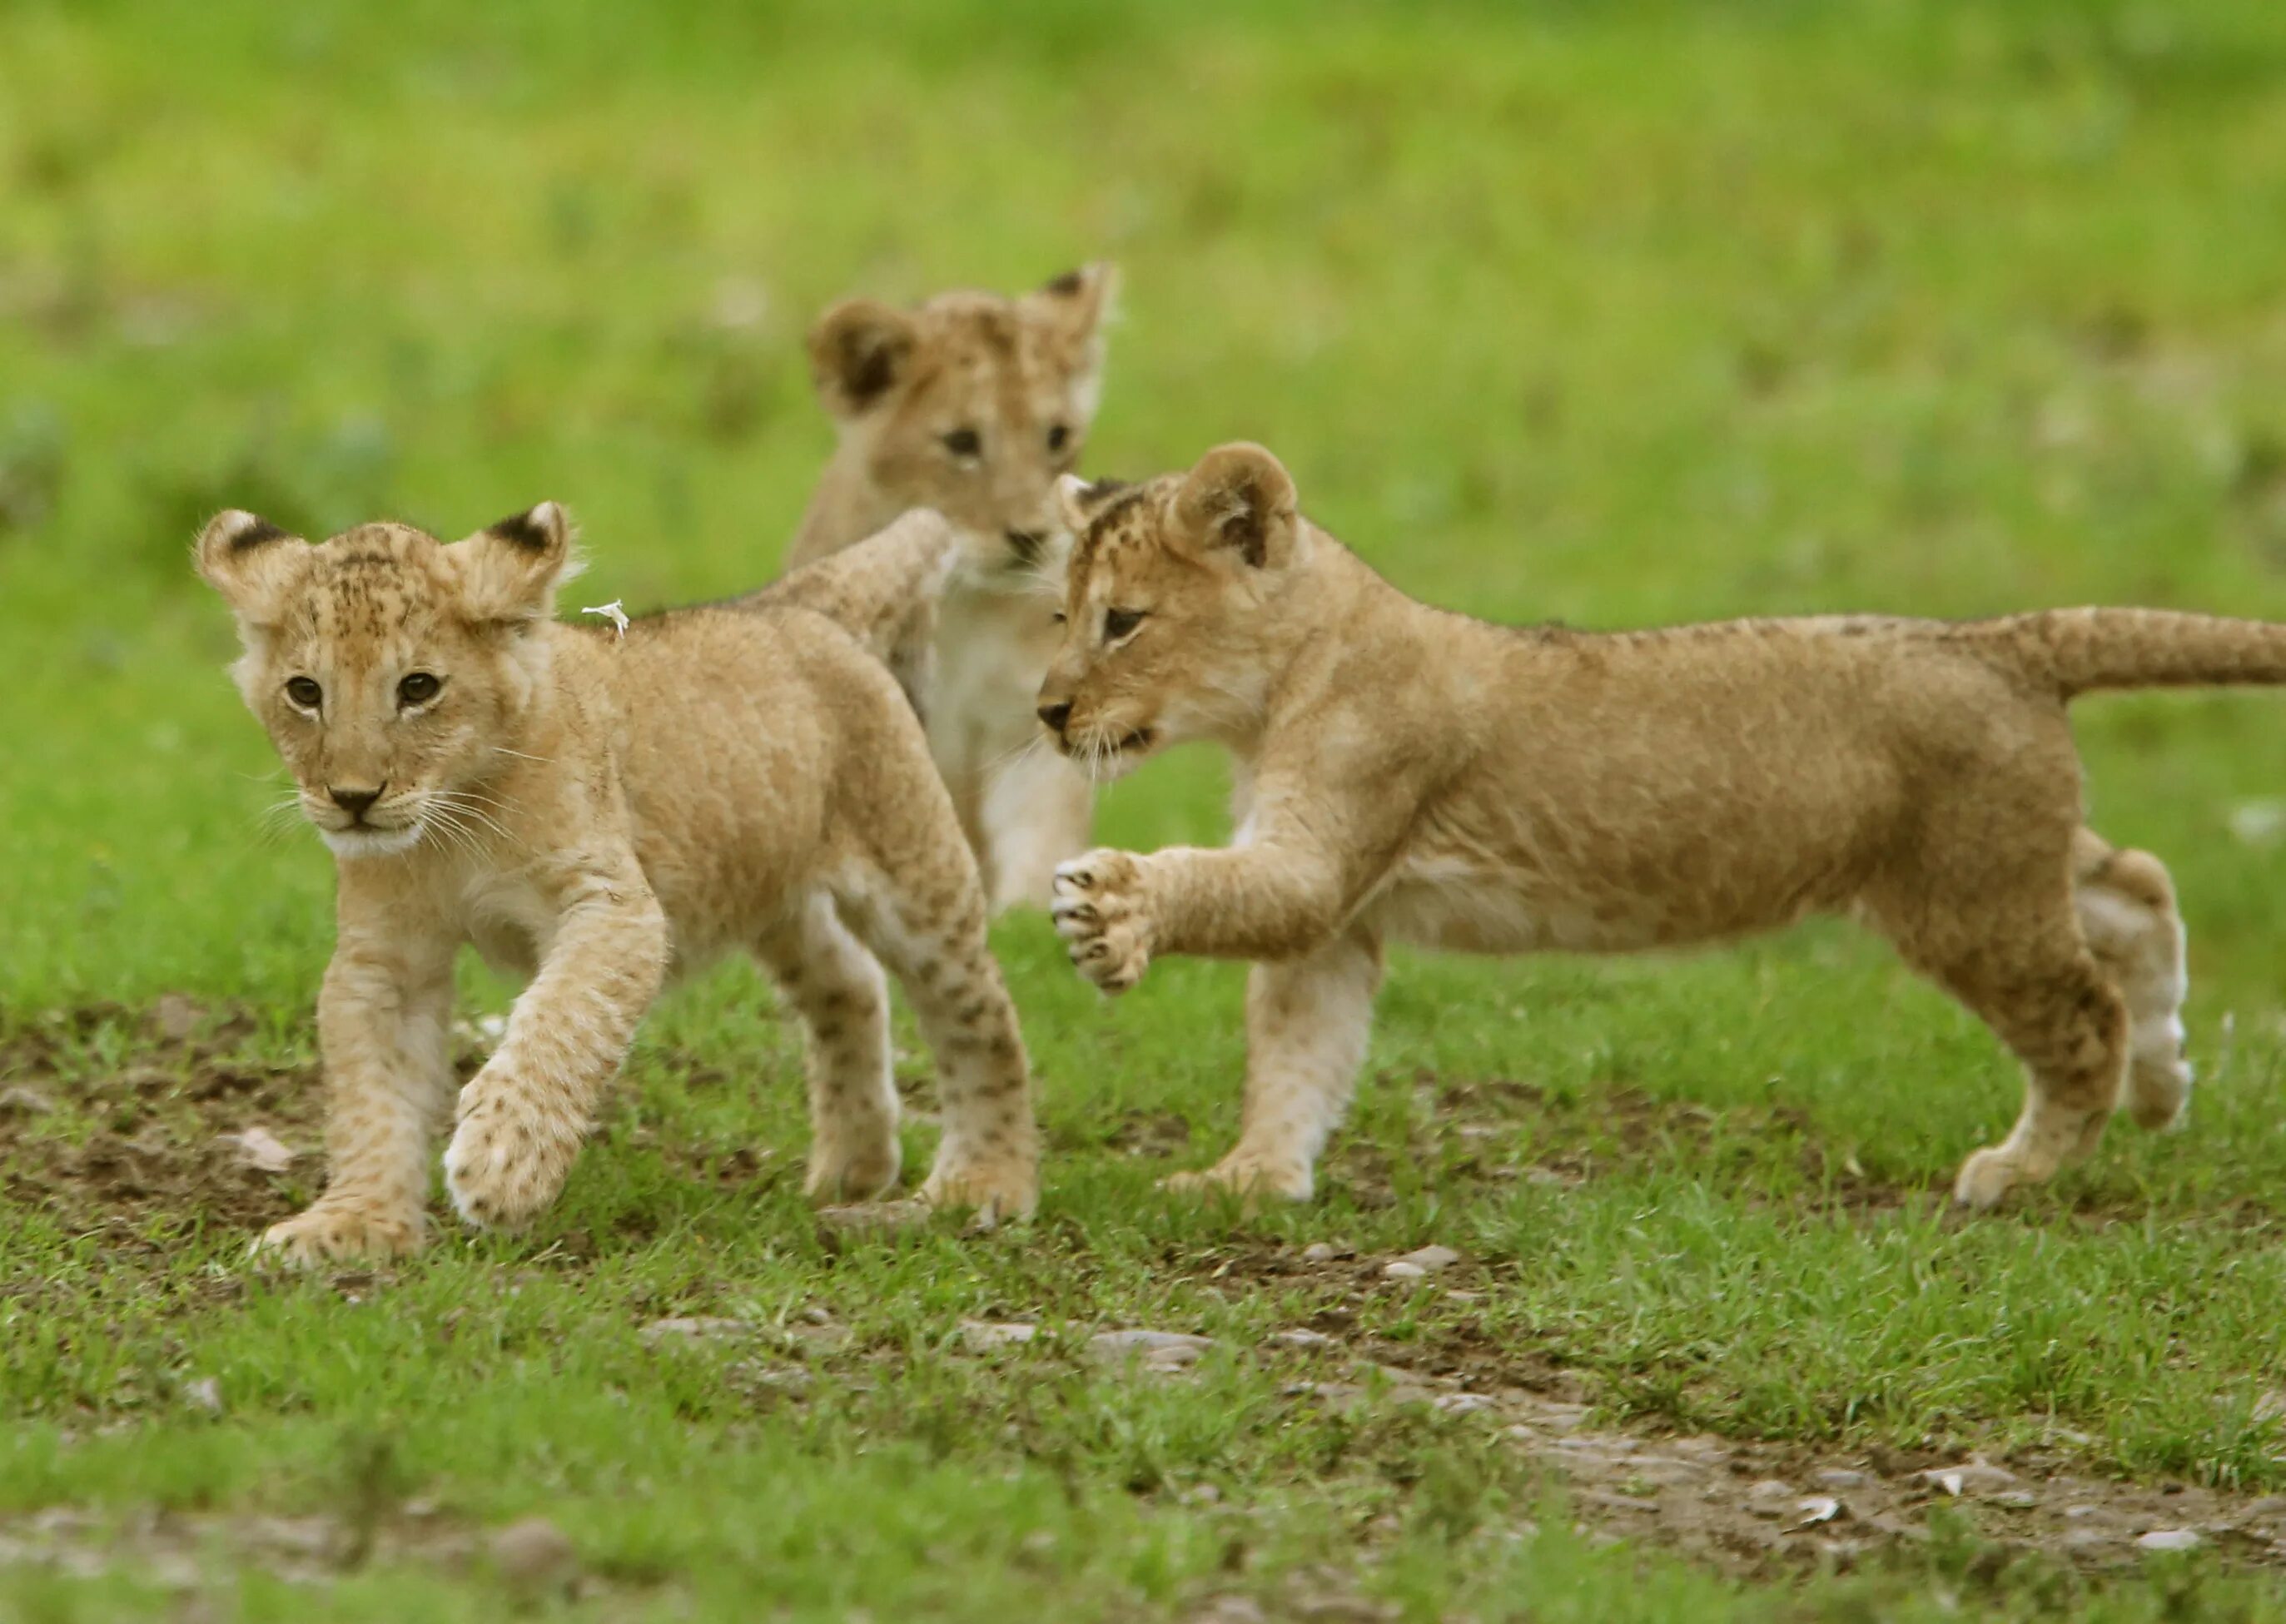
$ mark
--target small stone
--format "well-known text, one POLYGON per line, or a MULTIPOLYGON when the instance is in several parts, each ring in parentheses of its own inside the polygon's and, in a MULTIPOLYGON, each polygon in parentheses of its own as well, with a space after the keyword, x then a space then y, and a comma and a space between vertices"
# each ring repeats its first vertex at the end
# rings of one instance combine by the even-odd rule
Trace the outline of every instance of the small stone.
POLYGON ((1037 1336, 1038 1327, 1029 1323, 965 1320, 959 1327, 962 1342, 971 1352, 986 1352, 1029 1344, 1037 1336))
POLYGON ((172 992, 162 995, 157 1001, 153 1016, 154 1027, 161 1039, 172 1043, 180 1043, 190 1037, 197 1027, 201 1013, 197 1003, 185 995, 172 992))
POLYGON ((637 1334, 643 1342, 653 1344, 674 1341, 713 1339, 747 1334, 753 1328, 746 1322, 729 1317, 666 1317, 645 1327, 637 1334))
POLYGON ((1291 1347, 1308 1349, 1335 1345, 1336 1339, 1327 1334, 1304 1328, 1295 1328, 1273 1333, 1268 1339, 1271 1343, 1291 1347))
POLYGON ((56 1108, 47 1096, 28 1086, 17 1085, 0 1092, 0 1116, 29 1117, 51 1114, 56 1108))
POLYGON ((1430 1245, 1419 1249, 1385 1265, 1382 1272, 1385 1278, 1402 1280, 1416 1280, 1444 1270, 1460 1260, 1460 1253, 1440 1245, 1430 1245))
POLYGON ((1813 1496, 1801 1499, 1796 1506, 1797 1519, 1794 1527, 1803 1528, 1832 1522, 1842 1514, 1843 1509, 1841 1500, 1833 1496, 1813 1496))
POLYGON ((579 1565, 577 1551, 571 1540, 547 1518, 532 1517, 517 1522, 493 1535, 489 1546, 492 1561, 504 1581, 530 1595, 567 1589, 577 1575, 579 1565))
POLYGON ((1210 1338, 1186 1334, 1145 1329, 1129 1329, 1099 1333, 1089 1338, 1089 1353, 1100 1362, 1112 1363, 1138 1360, 1152 1368, 1171 1369, 1192 1364, 1214 1345, 1210 1338))
POLYGON ((282 1173, 289 1168, 297 1154, 265 1129, 257 1125, 237 1133, 222 1135, 223 1141, 234 1146, 240 1163, 261 1172, 271 1174, 282 1173))
POLYGON ((1399 1616, 1397 1608, 1355 1596, 1320 1595, 1297 1597, 1292 1603, 1290 1617, 1313 1624, 1382 1624, 1399 1616))
POLYGON ((2198 1549, 2203 1541, 2200 1534, 2191 1528, 2148 1531, 2133 1541, 2138 1549, 2150 1552, 2184 1552, 2198 1549))
POLYGON ((2027 1489, 2001 1490, 1985 1497, 1989 1503, 2006 1509, 2020 1510, 2036 1509, 2040 1502, 2038 1494, 2027 1489))
POLYGON ((1497 1402, 1491 1395, 1470 1392, 1456 1392, 1440 1396, 1434 1400, 1434 1408, 1445 1414, 1458 1415, 1480 1413, 1495 1407, 1497 1402))
POLYGON ((1305 1248, 1301 1255, 1302 1261, 1307 1264, 1320 1265, 1336 1261, 1342 1254, 1330 1243, 1320 1242, 1312 1243, 1305 1248))
POLYGON ((1797 1509, 1798 1493, 1793 1486, 1782 1480, 1773 1478, 1757 1481, 1748 1486, 1744 1496, 1746 1509, 1757 1517, 1777 1518, 1792 1515, 1797 1509))
POLYGON ((1221 1596, 1210 1600, 1202 1610, 1191 1616, 1188 1624, 1267 1624, 1267 1615, 1260 1605, 1249 1598, 1238 1596, 1221 1596))
POLYGON ((793 1395, 804 1394, 814 1384, 815 1378, 808 1369, 797 1365, 770 1363, 763 1361, 746 1361, 734 1368, 735 1373, 755 1385, 793 1395))
POLYGON ((1966 1494, 1982 1497, 2017 1484, 2016 1475, 1976 1457, 1955 1467, 1931 1469, 1917 1474, 1924 1480, 1954 1498, 1966 1494))
POLYGON ((207 1376, 185 1383, 181 1393, 185 1403, 209 1415, 221 1415, 224 1406, 218 1378, 207 1376))
MULTIPOLYGON (((2271 1422, 2286 1418, 2286 1393, 2274 1389, 2258 1395, 2252 1407, 2251 1418, 2258 1422, 2271 1422)), ((0 1097, 0 1104, 4 1104, 4 1097, 0 1097)))
POLYGON ((836 1241, 890 1234, 923 1226, 932 1219, 934 1209, 914 1199, 823 1207, 816 1211, 815 1219, 826 1238, 836 1241))
POLYGON ((1814 1474, 1813 1480, 1818 1486, 1832 1491, 1843 1491, 1863 1488, 1872 1481, 1871 1476, 1864 1471, 1849 1469, 1828 1469, 1814 1474))

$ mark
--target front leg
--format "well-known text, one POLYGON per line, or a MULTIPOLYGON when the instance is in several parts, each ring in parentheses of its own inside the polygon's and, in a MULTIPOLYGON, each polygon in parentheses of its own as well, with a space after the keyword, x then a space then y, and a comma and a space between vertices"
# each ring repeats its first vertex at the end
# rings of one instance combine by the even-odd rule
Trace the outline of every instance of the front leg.
POLYGON ((1143 856, 1113 849, 1100 849, 1058 865, 1052 882, 1051 916, 1075 968, 1106 993, 1116 995, 1136 985, 1148 966, 1154 949, 1153 925, 1142 879, 1143 856))
POLYGON ((321 989, 318 1020, 329 1098, 327 1124, 327 1186, 311 1208, 268 1229, 256 1247, 302 1265, 335 1258, 408 1255, 425 1244, 430 1151, 450 1097, 449 1025, 454 939, 439 929, 406 926, 405 920, 360 920, 356 887, 343 883, 341 933, 321 989))
POLYGON ((1051 914, 1076 968, 1107 993, 1122 993, 1139 982, 1153 957, 1165 952, 1269 961, 1312 954, 1331 939, 1376 870, 1360 863, 1345 865, 1311 845, 1281 840, 1226 848, 1170 847, 1147 855, 1102 848, 1060 865, 1056 871, 1051 914))
POLYGON ((504 1040, 487 1064, 461 1092, 458 1125, 444 1158, 448 1190, 462 1219, 479 1226, 513 1226, 525 1222, 552 1202, 562 1188, 602 1091, 619 1068, 639 1021, 660 988, 669 954, 667 926, 657 900, 629 855, 618 865, 567 875, 558 887, 564 908, 537 976, 515 1005, 504 1040))
POLYGON ((1369 930, 1353 926, 1328 945, 1302 959, 1256 965, 1249 976, 1247 998, 1248 1071, 1241 1136, 1236 1146, 1210 1170, 1168 1179, 1169 1189, 1195 1193, 1230 1191, 1249 1201, 1263 1197, 1306 1202, 1313 1193, 1313 1164, 1346 1110, 1368 1045, 1373 1005, 1382 975, 1381 944, 1369 930))

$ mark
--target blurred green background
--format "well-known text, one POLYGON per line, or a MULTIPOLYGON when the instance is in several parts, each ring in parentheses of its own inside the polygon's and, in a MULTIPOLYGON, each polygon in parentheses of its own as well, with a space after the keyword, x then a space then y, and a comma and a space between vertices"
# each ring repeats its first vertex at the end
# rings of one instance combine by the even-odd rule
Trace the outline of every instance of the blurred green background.
MULTIPOLYGON (((326 865, 310 840, 263 850, 253 830, 272 763, 223 680, 227 622, 186 569, 186 541, 209 510, 244 504, 312 533, 388 514, 454 534, 543 495, 577 508, 596 562, 583 591, 643 604, 725 591, 769 577, 830 442, 799 349, 815 310, 847 290, 910 298, 951 284, 1018 288, 1090 256, 1119 260, 1128 288, 1090 469, 1132 477, 1245 435, 1288 458, 1312 514, 1419 595, 1491 615, 1605 624, 1841 607, 1959 615, 2086 599, 2286 612, 2285 32, 2274 4, 1455 4, 619 5, 8 5, 0 17, 0 594, 12 676, 0 690, 0 998, 19 1005, 190 989, 284 999, 311 987, 325 935, 326 865)), ((2263 953, 2279 859, 2227 838, 2232 806, 2280 789, 2278 712, 2263 698, 2087 706, 2105 826, 2192 865, 2200 940, 2263 953)), ((1211 764, 1160 769, 1113 796, 1111 832, 1142 839, 1218 827, 1211 764)))

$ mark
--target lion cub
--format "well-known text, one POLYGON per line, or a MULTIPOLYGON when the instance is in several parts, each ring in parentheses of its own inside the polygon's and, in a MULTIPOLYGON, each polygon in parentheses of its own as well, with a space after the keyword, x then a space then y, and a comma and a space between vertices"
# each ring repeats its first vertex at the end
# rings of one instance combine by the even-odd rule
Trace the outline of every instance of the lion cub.
POLYGON ((910 508, 932 508, 989 541, 988 558, 950 587, 939 608, 934 671, 923 706, 931 747, 982 868, 992 908, 1046 903, 1053 865, 1088 847, 1092 800, 1086 780, 1040 744, 1031 719, 1034 692, 1056 643, 1052 601, 1038 589, 1037 569, 1060 527, 1054 481, 1076 464, 1100 398, 1105 322, 1116 280, 1110 266, 1095 264, 1065 274, 1014 300, 971 291, 942 294, 910 312, 859 298, 839 303, 819 318, 808 340, 816 388, 840 439, 788 554, 796 567, 861 540, 910 508))
POLYGON ((2166 871, 2147 854, 2113 850, 2085 828, 2066 700, 2091 689, 2286 680, 2286 627, 2145 610, 2071 610, 1959 624, 1864 617, 1744 621, 1612 635, 1498 627, 1412 602, 1297 512, 1294 482, 1269 452, 1238 444, 1142 486, 1068 486, 1074 532, 1063 643, 1040 692, 1039 717, 1066 753, 1109 774, 1186 737, 1220 740, 1237 758, 1237 832, 1229 849, 1098 850, 1059 870, 1054 916, 1079 970, 1111 993, 1133 986, 1154 955, 1185 953, 1256 960, 1248 995, 1249 1071, 1240 1141, 1215 1168, 1182 1182, 1306 1199, 1315 1161, 1352 1091, 1388 940, 1477 951, 1630 950, 1729 939, 1828 911, 1858 918, 1990 1025, 2026 1066, 2027 1103, 2006 1141, 1969 1156, 1954 1186, 1959 1202, 1983 1208, 2091 1149, 2117 1104, 2151 1127, 2176 1120, 2190 1088, 2178 1013, 2186 990, 2182 933, 2166 871))
POLYGON ((197 543, 197 567, 234 610, 244 650, 233 676, 298 783, 300 805, 338 860, 338 938, 318 1009, 329 1093, 327 1190, 262 1241, 296 1258, 411 1252, 423 1242, 431 1140, 453 1097, 447 1042, 455 951, 464 942, 530 978, 496 1052, 461 1091, 444 1169, 454 1207, 473 1224, 516 1225, 552 1202, 642 1017, 670 971, 737 949, 754 953, 808 1024, 814 1133, 807 1190, 821 1201, 871 1197, 894 1184, 901 1168, 884 981, 877 954, 902 980, 939 1062, 946 1131, 924 1200, 976 1208, 983 1221, 1031 1211, 1037 1154, 1024 1055, 1013 1012, 987 942, 977 873, 911 711, 885 667, 842 628, 885 639, 952 568, 956 534, 934 515, 910 516, 867 545, 734 604, 674 611, 615 628, 562 626, 550 618, 556 592, 575 566, 566 516, 545 503, 449 546, 401 524, 368 524, 312 547, 242 511, 213 519, 197 543))

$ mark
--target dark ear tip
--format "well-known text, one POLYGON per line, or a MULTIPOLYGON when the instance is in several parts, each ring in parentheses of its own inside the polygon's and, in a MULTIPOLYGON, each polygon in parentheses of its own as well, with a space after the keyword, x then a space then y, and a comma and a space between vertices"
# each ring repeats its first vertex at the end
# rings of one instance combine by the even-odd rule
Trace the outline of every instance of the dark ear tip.
POLYGON ((1084 268, 1074 268, 1053 277, 1044 285, 1044 291, 1060 296, 1075 296, 1084 290, 1086 283, 1086 276, 1084 268))
POLYGON ((288 539, 288 532, 269 521, 254 516, 251 523, 233 530, 230 536, 230 546, 234 552, 247 550, 274 541, 288 539))
POLYGON ((561 538, 563 528, 561 510, 554 502, 543 502, 528 509, 502 517, 485 528, 488 535, 534 553, 546 551, 561 538))
POLYGON ((217 514, 203 528, 195 547, 200 553, 209 555, 218 553, 233 556, 290 537, 288 532, 260 516, 242 509, 231 509, 217 514))

